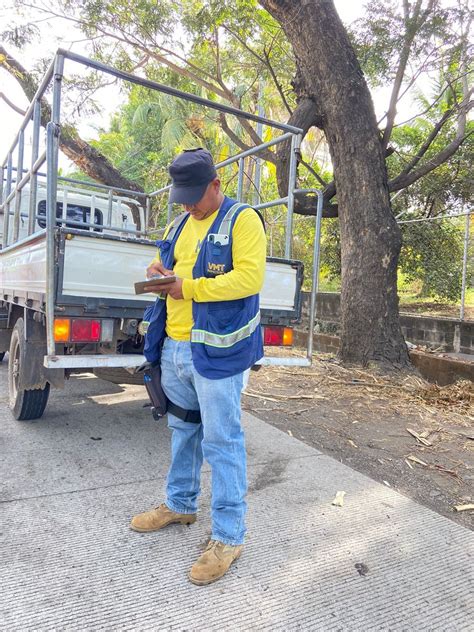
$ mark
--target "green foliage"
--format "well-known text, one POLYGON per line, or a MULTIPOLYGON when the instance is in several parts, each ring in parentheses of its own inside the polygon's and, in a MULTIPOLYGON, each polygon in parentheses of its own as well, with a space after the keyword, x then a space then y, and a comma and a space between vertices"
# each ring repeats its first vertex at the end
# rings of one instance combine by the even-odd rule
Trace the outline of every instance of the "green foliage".
MULTIPOLYGON (((433 300, 452 302, 459 302, 461 293, 464 226, 464 220, 454 219, 434 220, 425 222, 401 224, 403 243, 399 261, 399 289, 402 294, 406 292, 414 293, 419 299, 429 297, 433 300)), ((320 288, 326 291, 336 291, 340 289, 341 273, 341 258, 339 224, 336 220, 325 220, 322 233, 321 247, 320 288)))
POLYGON ((440 54, 443 54, 443 65, 449 66, 451 59, 457 57, 459 50, 459 37, 452 25, 458 23, 464 12, 460 5, 435 2, 427 16, 423 20, 426 3, 422 4, 419 18, 413 16, 414 3, 406 3, 410 10, 410 17, 406 18, 403 12, 403 3, 390 0, 369 0, 365 6, 365 16, 354 23, 350 33, 360 64, 371 86, 375 87, 388 85, 394 80, 405 39, 415 33, 410 52, 410 63, 412 71, 421 66, 424 72, 437 71, 440 67, 440 54))
MULTIPOLYGON (((93 57, 121 69, 142 74, 150 79, 216 101, 231 102, 250 112, 257 112, 260 84, 264 86, 261 103, 267 116, 276 120, 288 120, 288 109, 296 105, 291 83, 296 69, 293 54, 280 25, 253 0, 135 0, 51 0, 52 10, 70 16, 89 39, 93 57)), ((442 115, 461 101, 462 73, 459 25, 463 16, 463 3, 436 2, 422 25, 402 15, 404 3, 390 0, 368 0, 364 17, 351 27, 351 37, 364 73, 372 87, 388 86, 394 79, 405 39, 416 31, 410 55, 409 75, 435 76, 432 93, 418 94, 416 106, 426 113, 394 129, 390 143, 395 151, 386 161, 390 177, 398 175, 416 156, 442 115)), ((168 184, 167 167, 176 153, 191 147, 204 146, 221 162, 240 150, 223 130, 219 116, 213 111, 135 86, 123 86, 126 102, 118 108, 106 129, 98 130, 98 138, 91 142, 127 177, 151 191, 168 184)), ((451 300, 459 297, 460 231, 458 224, 438 222, 405 225, 401 267, 404 284, 416 284, 419 291, 451 300)), ((470 161, 474 152, 472 135, 450 160, 414 184, 393 201, 394 215, 408 212, 410 217, 437 215, 461 210, 473 194, 470 161)), ((341 279, 339 220, 323 220, 320 280, 325 288, 337 289, 341 279)), ((294 218, 294 256, 304 261, 307 281, 311 274, 314 219, 294 218)), ((17 6, 24 11, 25 23, 6 30, 5 40, 20 48, 33 41, 39 32, 32 18, 28 24, 31 4, 17 0, 17 6)), ((317 175, 329 182, 333 176, 318 152, 322 134, 312 128, 303 143, 303 155, 317 175)), ((284 255, 285 211, 278 208, 264 211, 273 255, 284 255)), ((71 109, 78 118, 94 111, 93 95, 99 83, 93 73, 84 78, 74 78, 72 85, 90 97, 71 109)), ((427 162, 456 136, 455 115, 445 125, 419 163, 427 162)), ((274 165, 268 163, 262 169, 261 200, 278 198, 274 165)), ((220 173, 225 193, 235 196, 237 185, 237 168, 233 164, 220 173)), ((245 200, 253 202, 255 165, 253 159, 246 161, 245 200)), ((232 132, 248 144, 254 144, 239 121, 229 116, 226 121, 232 132)), ((321 186, 314 174, 299 166, 299 186, 306 187, 321 186)), ((164 208, 155 210, 157 224, 163 223, 164 208)), ((264 141, 272 137, 271 129, 265 128, 264 141)), ((413 12, 414 2, 406 3, 413 12)))
POLYGON ((324 221, 321 238, 321 257, 320 274, 322 287, 331 288, 340 287, 341 273, 341 250, 339 221, 336 219, 329 219, 324 221))
MULTIPOLYGON (((403 191, 393 205, 395 215, 408 211, 423 216, 434 216, 462 210, 472 199, 472 156, 474 152, 474 121, 466 122, 467 138, 454 155, 448 160, 403 191)), ((450 88, 442 92, 435 105, 428 112, 408 123, 395 128, 392 133, 391 144, 395 151, 386 161, 390 178, 400 174, 419 152, 437 123, 448 109, 453 107, 453 102, 459 103, 462 99, 462 88, 458 67, 455 63, 452 69, 455 74, 450 82, 450 88)), ((448 119, 422 158, 420 164, 424 164, 441 151, 454 139, 457 133, 457 121, 448 119)), ((440 80, 438 74, 438 80, 433 81, 433 92, 427 96, 419 93, 418 99, 423 108, 435 100, 440 93, 440 80)))
POLYGON ((13 25, 1 32, 0 35, 1 39, 6 43, 10 44, 17 48, 22 48, 40 35, 40 31, 37 25, 31 24, 27 24, 25 25, 13 25))

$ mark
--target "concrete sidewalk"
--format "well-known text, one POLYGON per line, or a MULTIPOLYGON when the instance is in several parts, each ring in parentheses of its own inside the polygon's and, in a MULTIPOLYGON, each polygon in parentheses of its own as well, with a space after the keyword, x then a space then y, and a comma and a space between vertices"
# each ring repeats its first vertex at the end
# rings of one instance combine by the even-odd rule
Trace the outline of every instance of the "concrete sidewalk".
POLYGON ((209 469, 204 470, 201 509, 198 522, 190 527, 174 526, 156 534, 137 534, 127 528, 133 513, 160 503, 168 459, 169 430, 151 420, 141 387, 118 387, 87 376, 73 379, 64 392, 54 395, 43 420, 38 423, 14 422, 6 407, 6 365, 0 365, 0 407, 2 471, 2 543, 0 628, 4 630, 280 630, 474 630, 472 603, 474 535, 467 530, 341 464, 249 415, 245 416, 249 462, 249 535, 243 555, 224 579, 207 587, 195 587, 185 577, 209 535, 209 469), (330 504, 338 490, 347 491, 343 508, 330 504), (367 575, 359 575, 358 564, 367 566, 367 575))

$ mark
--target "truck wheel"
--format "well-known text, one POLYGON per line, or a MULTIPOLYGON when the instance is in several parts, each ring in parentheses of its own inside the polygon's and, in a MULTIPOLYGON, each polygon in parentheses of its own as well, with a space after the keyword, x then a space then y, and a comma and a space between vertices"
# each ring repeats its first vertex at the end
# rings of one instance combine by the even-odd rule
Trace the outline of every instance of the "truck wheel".
POLYGON ((43 414, 48 400, 51 385, 47 382, 44 388, 29 390, 19 389, 20 378, 24 369, 25 364, 28 363, 28 344, 25 339, 24 330, 24 322, 23 318, 18 318, 12 332, 9 354, 8 376, 9 388, 9 405, 16 420, 31 420, 40 418, 43 414))
POLYGON ((143 374, 141 373, 132 375, 125 369, 121 367, 107 367, 103 368, 98 368, 94 369, 94 374, 101 379, 115 384, 144 385, 143 374))

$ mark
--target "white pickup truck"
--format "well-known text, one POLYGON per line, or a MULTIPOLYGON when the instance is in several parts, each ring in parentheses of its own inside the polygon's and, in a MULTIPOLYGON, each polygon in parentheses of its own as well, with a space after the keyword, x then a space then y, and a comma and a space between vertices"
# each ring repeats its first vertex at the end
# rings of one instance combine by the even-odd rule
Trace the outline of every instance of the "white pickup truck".
MULTIPOLYGON (((95 371, 98 376, 118 382, 135 382, 141 378, 124 370, 142 364, 143 337, 139 330, 144 310, 154 299, 153 295, 134 295, 134 282, 144 279, 145 269, 156 253, 155 242, 138 236, 127 199, 102 193, 75 185, 59 185, 57 193, 57 224, 54 228, 54 264, 56 281, 52 289, 48 282, 46 212, 46 188, 37 186, 35 227, 29 236, 25 225, 28 217, 29 191, 26 186, 22 192, 18 235, 15 240, 9 221, 9 235, 0 254, 0 357, 9 351, 9 392, 10 406, 15 417, 22 420, 39 418, 44 412, 51 386, 62 387, 66 378, 73 372, 95 371), (47 299, 50 291, 54 292, 54 354, 47 353, 47 299), (112 231, 106 227, 112 225, 119 228, 112 231)), ((291 328, 300 316, 300 301, 303 270, 300 262, 269 258, 267 265, 265 284, 261 297, 262 315, 266 345, 291 344, 291 328)), ((140 219, 143 227, 146 218, 141 208, 140 219)))
MULTIPOLYGON (((269 258, 261 301, 262 322, 265 345, 291 345, 292 327, 301 317, 302 262, 290 260, 295 194, 314 193, 316 214, 309 329, 312 333, 317 286, 322 203, 322 191, 296 189, 297 162, 303 130, 122 71, 69 51, 59 49, 47 70, 26 112, 17 134, 0 167, 0 360, 9 351, 9 399, 13 415, 20 420, 40 418, 44 412, 51 387, 61 387, 72 372, 92 371, 109 380, 126 382, 140 377, 124 371, 143 364, 143 337, 140 326, 144 310, 154 299, 154 295, 134 295, 134 282, 144 279, 145 269, 156 252, 154 231, 148 227, 152 208, 169 189, 169 185, 149 194, 60 176, 58 167, 61 130, 61 105, 65 67, 74 64, 120 80, 256 123, 260 134, 264 125, 273 130, 271 139, 228 158, 215 166, 222 170, 231 164, 238 167, 237 199, 244 201, 245 160, 255 159, 255 188, 259 190, 261 160, 258 153, 271 147, 290 142, 288 191, 285 197, 256 204, 259 210, 282 206, 286 207, 285 259, 269 258), (51 116, 46 125, 46 137, 42 131, 45 98, 51 100, 51 116)), ((312 335, 308 335, 306 358, 267 355, 259 363, 310 366, 312 357, 312 335)), ((172 210, 168 203, 168 219, 172 210)))

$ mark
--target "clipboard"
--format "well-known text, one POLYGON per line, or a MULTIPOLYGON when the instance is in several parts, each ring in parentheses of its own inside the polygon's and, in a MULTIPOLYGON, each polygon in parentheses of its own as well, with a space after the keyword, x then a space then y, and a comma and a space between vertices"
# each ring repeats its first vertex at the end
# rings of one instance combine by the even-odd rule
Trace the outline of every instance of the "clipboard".
POLYGON ((156 277, 148 279, 144 281, 136 282, 134 285, 135 290, 135 294, 141 294, 159 292, 163 287, 172 283, 176 281, 176 276, 168 276, 156 277))

